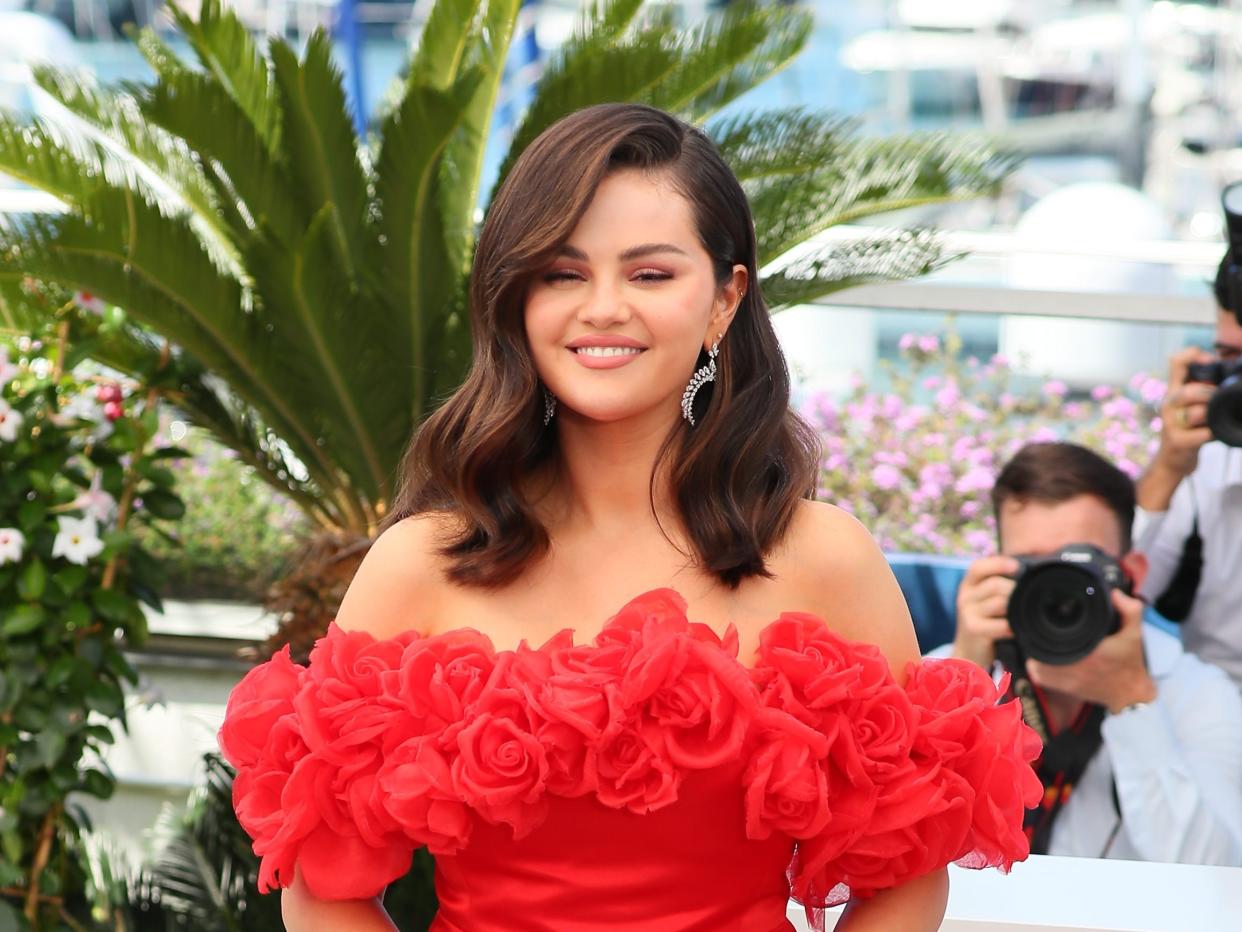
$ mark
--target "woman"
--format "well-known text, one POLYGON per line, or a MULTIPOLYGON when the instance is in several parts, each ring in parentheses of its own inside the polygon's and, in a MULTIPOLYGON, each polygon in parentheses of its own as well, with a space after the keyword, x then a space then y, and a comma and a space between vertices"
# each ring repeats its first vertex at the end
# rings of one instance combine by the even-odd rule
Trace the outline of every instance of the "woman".
POLYGON ((238 770, 234 803, 263 860, 261 887, 280 886, 289 929, 392 929, 379 897, 423 843, 437 856, 438 930, 783 930, 790 889, 811 911, 850 900, 841 929, 936 929, 945 911, 948 861, 1005 868, 1028 853, 1021 818, 1040 792, 1030 765, 1039 745, 989 679, 969 663, 919 663, 909 612, 883 557, 865 530, 842 510, 811 500, 818 455, 813 433, 789 410, 788 374, 759 290, 753 224, 743 190, 704 134, 650 106, 606 104, 576 112, 550 128, 525 150, 498 193, 480 235, 471 284, 474 366, 464 385, 422 426, 410 448, 396 505, 304 671, 282 653, 250 673, 231 695, 220 744, 238 770))

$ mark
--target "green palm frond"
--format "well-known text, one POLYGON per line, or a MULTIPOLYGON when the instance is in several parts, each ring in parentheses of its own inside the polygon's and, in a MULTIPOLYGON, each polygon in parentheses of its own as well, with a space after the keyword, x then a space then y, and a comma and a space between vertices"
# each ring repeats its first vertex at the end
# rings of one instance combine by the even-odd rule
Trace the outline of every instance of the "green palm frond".
POLYGON ((284 351, 298 358, 309 376, 297 403, 314 409, 315 426, 319 435, 333 439, 334 459, 353 477, 370 501, 380 501, 391 480, 391 464, 398 461, 405 438, 392 432, 388 426, 408 416, 408 397, 391 384, 389 328, 383 316, 368 312, 364 302, 356 300, 351 283, 339 271, 333 206, 325 203, 295 251, 287 250, 274 239, 255 238, 249 256, 269 319, 281 329, 284 351))
POLYGON ((99 145, 91 150, 105 155, 107 176, 146 189, 148 200, 175 197, 175 202, 191 211, 204 233, 203 239, 214 258, 236 275, 240 272, 239 258, 228 234, 221 224, 220 203, 184 140, 148 123, 132 97, 101 91, 79 76, 43 65, 34 69, 35 83, 54 99, 99 134, 99 145))
POLYGON ((1001 154, 984 140, 956 138, 941 134, 927 134, 906 139, 890 140, 853 139, 835 157, 814 173, 768 177, 745 184, 756 222, 761 265, 773 261, 791 249, 832 226, 902 209, 994 194, 1015 163, 1012 157, 1001 154))
MULTIPOLYGON (((186 61, 149 28, 136 33, 136 45, 156 73, 152 83, 99 88, 47 68, 38 82, 63 108, 52 122, 0 115, 0 171, 55 196, 68 213, 0 224, 0 319, 10 326, 46 309, 28 300, 25 277, 93 292, 125 309, 128 325, 94 350, 117 368, 151 366, 167 339, 178 406, 323 525, 371 533, 393 494, 405 441, 427 413, 461 381, 471 361, 467 278, 474 248, 484 156, 520 0, 435 0, 404 78, 364 147, 356 134, 327 36, 315 33, 300 56, 281 38, 258 42, 222 0, 202 0, 196 15, 174 8, 172 18, 193 53, 186 61)), ((572 35, 550 58, 501 164, 498 185, 533 138, 571 111, 605 101, 648 101, 706 127, 751 199, 762 266, 780 268, 761 283, 774 308, 811 300, 850 284, 924 273, 949 260, 931 234, 894 235, 822 249, 780 266, 778 261, 832 226, 895 210, 991 193, 1014 164, 984 141, 930 135, 888 140, 864 138, 856 122, 797 108, 717 117, 722 108, 785 67, 806 44, 811 17, 783 4, 735 3, 686 29, 670 5, 631 0, 593 0, 583 6, 572 35)))
POLYGON ((410 64, 407 86, 427 85, 443 91, 455 81, 464 63, 477 29, 483 0, 442 0, 433 6, 423 26, 415 53, 410 64))
POLYGON ((382 144, 376 166, 376 191, 380 213, 381 245, 373 254, 378 264, 374 278, 383 283, 395 312, 389 323, 393 333, 390 342, 397 342, 411 367, 400 382, 409 388, 405 398, 420 412, 428 402, 436 348, 446 324, 453 295, 461 289, 460 272, 454 270, 438 198, 437 174, 441 155, 467 112, 467 104, 478 91, 483 75, 477 69, 466 72, 445 92, 424 85, 411 88, 398 108, 391 113, 382 130, 382 144), (425 274, 435 268, 439 274, 425 274))
POLYGON ((819 171, 839 157, 850 144, 849 137, 856 129, 856 122, 850 118, 808 112, 802 107, 762 112, 749 112, 719 119, 704 128, 743 185, 774 176, 799 175, 819 171))
POLYGON ((279 149, 281 128, 278 99, 268 65, 248 30, 235 13, 224 8, 221 0, 202 0, 197 20, 173 2, 168 7, 178 27, 194 49, 203 67, 237 103, 274 155, 279 149))
POLYGON ((656 85, 647 100, 650 104, 678 113, 691 122, 701 122, 744 93, 766 80, 780 70, 800 52, 810 37, 814 19, 809 12, 779 7, 762 7, 736 2, 729 5, 720 17, 707 20, 679 38, 675 68, 656 85))
POLYGON ((492 0, 487 6, 486 16, 478 23, 475 34, 469 37, 470 56, 467 65, 479 73, 479 82, 463 111, 460 121, 443 152, 438 189, 440 193, 439 202, 448 257, 448 268, 466 273, 474 234, 474 216, 488 134, 504 76, 504 66, 521 0, 492 0))
POLYGON ((335 251, 349 278, 354 279, 365 264, 365 255, 372 245, 367 240, 366 180, 359 158, 359 144, 347 106, 340 71, 332 61, 330 40, 322 30, 316 30, 308 41, 302 62, 285 40, 272 40, 270 48, 283 119, 282 128, 285 154, 296 182, 315 216, 325 204, 331 207, 330 226, 335 251))
POLYGON ((139 52, 159 78, 165 78, 185 72, 189 70, 176 54, 159 36, 152 27, 146 26, 134 32, 134 42, 139 52))
POLYGON ((923 230, 898 230, 834 244, 804 253, 777 271, 764 276, 762 282, 763 297, 774 312, 793 305, 810 303, 829 294, 862 284, 901 280, 928 274, 961 257, 958 253, 947 253, 940 238, 934 232, 923 230))
POLYGON ((200 73, 182 69, 168 75, 140 98, 141 113, 197 153, 209 177, 217 200, 229 213, 232 237, 240 245, 264 220, 287 244, 297 240, 309 219, 286 167, 274 158, 252 123, 245 117, 238 104, 223 88, 200 73))

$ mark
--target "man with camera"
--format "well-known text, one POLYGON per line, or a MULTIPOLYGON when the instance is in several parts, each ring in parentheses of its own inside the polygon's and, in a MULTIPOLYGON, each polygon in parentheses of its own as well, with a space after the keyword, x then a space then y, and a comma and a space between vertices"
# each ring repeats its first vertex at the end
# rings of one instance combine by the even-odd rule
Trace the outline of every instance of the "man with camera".
POLYGON ((1147 559, 1129 544, 1135 501, 1134 485, 1124 473, 1090 450, 1068 443, 1028 444, 1003 469, 992 492, 1001 554, 973 562, 958 590, 956 640, 931 654, 969 659, 1000 675, 1006 670, 1028 721, 1045 742, 1038 768, 1046 790, 1042 806, 1028 812, 1026 828, 1034 853, 1242 866, 1242 698, 1222 671, 1185 652, 1174 637, 1142 621, 1143 603, 1131 593, 1143 584, 1147 559))
POLYGON ((1231 246, 1218 270, 1214 289, 1217 305, 1213 355, 1194 347, 1172 356, 1167 393, 1161 407, 1162 428, 1158 452, 1138 482, 1136 522, 1133 531, 1136 547, 1147 554, 1152 568, 1141 591, 1163 615, 1182 624, 1184 646, 1202 658, 1223 668, 1242 689, 1242 451, 1242 321, 1242 201, 1241 184, 1228 187, 1223 198, 1231 246))

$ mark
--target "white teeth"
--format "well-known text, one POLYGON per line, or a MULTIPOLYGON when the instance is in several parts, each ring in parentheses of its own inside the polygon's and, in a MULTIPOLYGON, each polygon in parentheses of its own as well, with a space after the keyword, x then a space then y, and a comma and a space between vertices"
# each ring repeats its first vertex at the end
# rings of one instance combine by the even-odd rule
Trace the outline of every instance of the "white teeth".
POLYGON ((605 357, 627 355, 636 355, 642 351, 637 348, 605 346, 587 346, 573 349, 575 353, 599 357, 605 357))

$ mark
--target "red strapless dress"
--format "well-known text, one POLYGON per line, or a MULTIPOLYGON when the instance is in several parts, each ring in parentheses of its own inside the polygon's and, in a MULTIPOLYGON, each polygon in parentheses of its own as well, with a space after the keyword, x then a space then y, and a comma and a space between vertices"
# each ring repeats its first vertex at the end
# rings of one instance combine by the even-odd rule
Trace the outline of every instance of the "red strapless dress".
POLYGON ((370 898, 408 870, 414 848, 425 844, 437 858, 438 932, 787 930, 786 906, 792 894, 818 923, 820 908, 874 893, 949 864, 1006 869, 1028 855, 1022 816, 1042 795, 1032 765, 1040 742, 986 673, 964 660, 914 662, 899 687, 877 647, 840 638, 817 616, 786 612, 764 629, 755 666, 742 665, 733 628, 723 637, 686 617, 686 601, 670 588, 637 596, 609 621, 591 644, 576 645, 568 629, 538 649, 497 650, 486 636, 468 627, 425 638, 412 632, 384 640, 331 626, 304 667, 291 663, 287 649, 250 671, 231 693, 218 743, 237 772, 233 803, 261 861, 260 890, 289 884, 296 861, 311 892, 322 898, 370 898))

